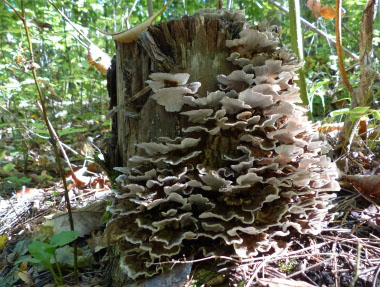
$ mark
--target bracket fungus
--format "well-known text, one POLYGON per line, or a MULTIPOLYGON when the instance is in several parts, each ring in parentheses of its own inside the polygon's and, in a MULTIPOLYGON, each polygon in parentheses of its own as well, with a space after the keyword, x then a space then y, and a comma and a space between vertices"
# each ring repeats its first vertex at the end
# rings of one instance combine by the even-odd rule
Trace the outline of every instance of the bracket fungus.
POLYGON ((318 133, 318 126, 308 121, 304 109, 294 104, 301 102, 294 80, 299 64, 289 52, 280 47, 276 35, 270 32, 250 28, 241 32, 239 38, 227 41, 226 45, 232 54, 225 60, 234 63, 236 70, 229 75, 215 75, 220 83, 221 90, 211 91, 202 97, 196 93, 201 83, 187 83, 190 75, 184 73, 178 74, 152 73, 148 82, 153 92, 152 98, 168 112, 179 113, 185 124, 181 136, 173 139, 162 137, 153 142, 136 144, 141 153, 129 159, 134 167, 119 168, 123 173, 116 179, 117 187, 113 194, 113 203, 109 208, 113 215, 112 221, 108 224, 106 233, 111 241, 121 241, 121 267, 130 279, 150 277, 163 271, 164 266, 157 263, 187 256, 226 255, 241 258, 252 256, 280 248, 283 237, 293 232, 304 234, 318 234, 327 223, 326 217, 335 191, 339 190, 336 167, 326 155, 330 147, 318 133), (256 61, 259 56, 265 60, 256 61))

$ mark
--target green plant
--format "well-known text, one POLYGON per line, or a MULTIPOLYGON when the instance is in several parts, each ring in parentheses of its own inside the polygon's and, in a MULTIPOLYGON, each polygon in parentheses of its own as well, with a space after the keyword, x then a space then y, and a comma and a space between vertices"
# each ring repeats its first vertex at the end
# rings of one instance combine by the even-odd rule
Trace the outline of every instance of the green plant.
POLYGON ((331 115, 334 117, 342 115, 346 115, 349 116, 350 120, 354 121, 363 117, 372 115, 374 119, 379 120, 380 120, 380 111, 374 109, 370 109, 370 107, 366 106, 368 107, 357 107, 351 110, 347 109, 348 108, 334 111, 331 115))
POLYGON ((58 286, 63 285, 63 277, 62 272, 56 257, 56 250, 58 246, 62 246, 66 245, 75 240, 78 236, 78 231, 63 231, 53 236, 49 244, 41 241, 34 241, 27 247, 32 257, 23 260, 28 261, 34 263, 42 263, 51 273, 58 286), (53 259, 57 269, 58 275, 55 271, 52 264, 53 259))
POLYGON ((293 272, 295 269, 297 264, 295 263, 297 263, 295 258, 291 258, 289 261, 285 262, 280 262, 278 265, 281 269, 283 272, 293 272))

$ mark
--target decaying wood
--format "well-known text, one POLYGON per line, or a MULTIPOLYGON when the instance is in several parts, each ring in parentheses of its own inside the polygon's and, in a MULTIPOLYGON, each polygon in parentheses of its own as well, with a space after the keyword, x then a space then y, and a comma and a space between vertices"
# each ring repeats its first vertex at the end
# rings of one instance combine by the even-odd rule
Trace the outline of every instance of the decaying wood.
MULTIPOLYGON (((233 69, 232 64, 226 60, 230 52, 225 46, 226 40, 236 38, 243 27, 243 22, 226 22, 214 18, 194 17, 185 17, 185 18, 162 23, 151 27, 140 35, 140 40, 129 44, 117 43, 116 68, 116 86, 109 85, 109 91, 116 91, 117 98, 116 109, 117 113, 113 116, 113 128, 117 127, 113 132, 113 152, 109 157, 111 166, 130 166, 129 158, 137 153, 136 143, 149 142, 163 136, 174 137, 181 135, 182 131, 182 124, 176 113, 169 113, 155 101, 150 98, 151 92, 147 90, 145 82, 152 72, 188 73, 191 75, 188 82, 203 82, 197 93, 201 96, 205 96, 207 91, 217 91, 217 81, 215 75, 222 74, 229 74, 233 69), (130 116, 131 113, 138 115, 137 119, 130 116)), ((112 264, 110 264, 110 281, 113 286, 128 286, 125 278, 118 265, 118 250, 123 247, 116 245, 111 252, 112 264)))

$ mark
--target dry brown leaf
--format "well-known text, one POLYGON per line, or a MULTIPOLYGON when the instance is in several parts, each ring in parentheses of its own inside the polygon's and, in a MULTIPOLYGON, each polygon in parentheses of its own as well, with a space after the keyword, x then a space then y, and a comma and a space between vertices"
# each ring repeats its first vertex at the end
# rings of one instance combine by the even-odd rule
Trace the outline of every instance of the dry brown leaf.
POLYGON ((93 251, 91 252, 95 253, 107 247, 107 243, 105 241, 102 233, 101 232, 95 233, 96 232, 91 232, 91 236, 87 241, 89 248, 93 251))
POLYGON ((374 197, 379 198, 380 198, 380 175, 354 175, 350 176, 345 176, 345 178, 353 184, 359 191, 365 195, 374 197))
POLYGON ((313 285, 303 281, 297 281, 289 279, 277 278, 260 278, 262 279, 258 279, 259 286, 272 287, 312 287, 313 285))
POLYGON ((365 141, 367 140, 367 121, 365 120, 360 120, 359 124, 359 128, 358 132, 361 138, 365 141))
POLYGON ((100 72, 104 75, 106 75, 107 71, 111 64, 111 59, 108 55, 95 45, 91 44, 88 48, 88 51, 87 60, 90 66, 95 66, 98 70, 100 72))
POLYGON ((25 261, 21 263, 19 267, 19 272, 22 272, 27 271, 28 261, 25 261))
MULTIPOLYGON (((330 20, 335 18, 337 13, 335 8, 334 8, 330 6, 325 6, 321 8, 320 12, 321 16, 325 19, 330 20)), ((344 11, 342 9, 342 15, 344 15, 344 11)))
MULTIPOLYGON (((89 234, 93 231, 99 228, 104 224, 101 220, 101 218, 105 212, 107 203, 105 200, 101 200, 94 203, 83 208, 77 209, 72 212, 73 218, 75 225, 75 230, 78 231, 80 237, 89 234)), ((45 225, 52 226, 55 234, 59 233, 62 231, 69 231, 70 227, 67 213, 54 216, 51 220, 47 220, 45 225)))
POLYGON ((324 19, 330 20, 335 18, 336 16, 336 12, 335 8, 334 8, 330 6, 326 6, 322 7, 320 11, 321 15, 324 19))
POLYGON ((319 0, 308 0, 307 2, 307 6, 309 7, 316 18, 319 18, 320 14, 321 6, 321 4, 319 0))
POLYGON ((81 187, 88 186, 91 180, 91 177, 85 176, 84 175, 85 172, 87 172, 87 168, 85 167, 81 167, 83 168, 80 168, 74 172, 71 172, 71 176, 74 182, 77 187, 81 187))

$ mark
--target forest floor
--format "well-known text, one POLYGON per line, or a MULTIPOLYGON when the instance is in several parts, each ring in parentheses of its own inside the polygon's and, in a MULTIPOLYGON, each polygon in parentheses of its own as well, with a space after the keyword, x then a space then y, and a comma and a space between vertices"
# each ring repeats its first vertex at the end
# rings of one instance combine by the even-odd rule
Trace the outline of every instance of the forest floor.
MULTIPOLYGON (((333 207, 330 214, 331 222, 319 235, 304 235, 294 234, 288 237, 286 248, 281 251, 243 260, 238 263, 231 258, 231 262, 222 269, 215 267, 214 260, 199 260, 192 263, 193 272, 188 276, 184 275, 182 283, 173 283, 171 287, 178 286, 267 286, 271 287, 292 286, 306 287, 311 286, 362 286, 371 287, 380 286, 380 211, 379 206, 380 182, 379 177, 380 167, 378 155, 363 152, 363 146, 358 146, 350 154, 340 158, 340 166, 344 162, 345 173, 354 175, 342 177, 341 188, 333 202, 333 207)), ((54 234, 70 229, 65 201, 62 181, 55 175, 48 177, 55 164, 53 159, 46 155, 39 155, 46 160, 41 164, 35 163, 34 173, 39 174, 39 178, 34 178, 29 187, 22 186, 15 192, 2 192, 0 200, 0 286, 32 286, 41 287, 56 286, 51 274, 43 264, 31 263, 28 247, 32 241, 47 241, 54 234), (45 180, 40 179, 45 174, 45 180)), ((57 260, 63 270, 63 282, 69 286, 108 286, 104 280, 107 270, 107 244, 102 236, 107 218, 106 210, 108 195, 111 189, 108 178, 96 164, 85 161, 73 167, 74 175, 68 172, 67 178, 75 225, 79 233, 78 245, 79 284, 74 284, 72 273, 73 261, 73 247, 68 244, 57 249, 57 260)), ((130 286, 154 286, 148 281, 130 286)))

